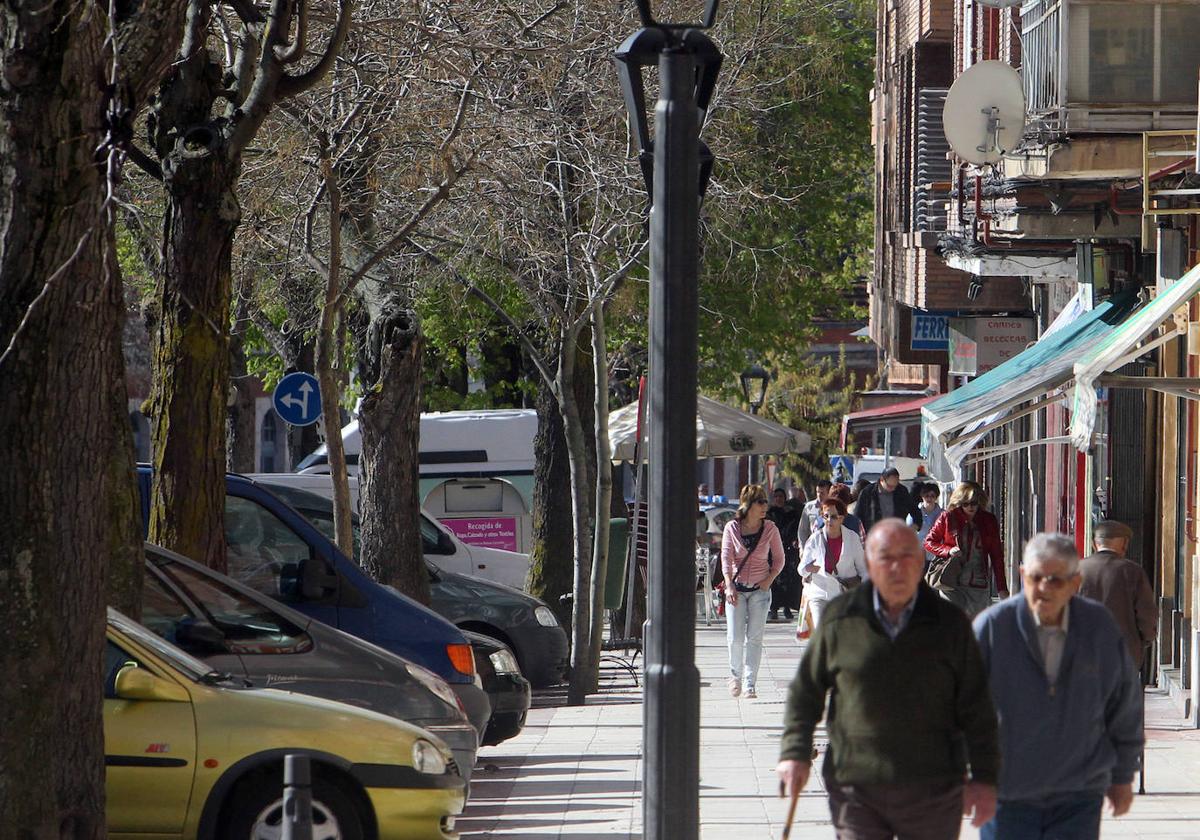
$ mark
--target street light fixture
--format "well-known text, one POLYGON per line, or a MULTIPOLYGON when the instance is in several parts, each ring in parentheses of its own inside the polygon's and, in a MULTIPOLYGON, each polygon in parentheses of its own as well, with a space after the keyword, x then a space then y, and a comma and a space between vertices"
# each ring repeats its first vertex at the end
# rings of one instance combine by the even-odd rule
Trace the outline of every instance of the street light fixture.
MULTIPOLYGON (((751 414, 757 415, 765 401, 766 391, 771 378, 771 373, 756 363, 745 369, 740 375, 740 380, 745 401, 750 405, 751 414)), ((751 455, 749 462, 749 484, 758 483, 759 467, 759 460, 757 455, 751 455)))
POLYGON ((614 55, 631 126, 638 144, 639 165, 650 197, 649 503, 647 617, 644 629, 645 666, 643 823, 645 840, 696 840, 699 836, 699 675, 695 664, 694 595, 695 447, 698 310, 699 205, 712 169, 712 156, 698 137, 711 98, 723 56, 703 31, 713 25, 719 0, 707 0, 702 20, 695 23, 664 23, 654 20, 648 0, 635 0, 643 27, 624 41, 614 55), (642 73, 655 64, 658 68, 659 94, 652 139, 642 73))
POLYGON ((765 402, 766 391, 772 375, 760 365, 756 363, 745 369, 740 375, 740 379, 744 398, 749 405, 752 414, 757 414, 765 402))

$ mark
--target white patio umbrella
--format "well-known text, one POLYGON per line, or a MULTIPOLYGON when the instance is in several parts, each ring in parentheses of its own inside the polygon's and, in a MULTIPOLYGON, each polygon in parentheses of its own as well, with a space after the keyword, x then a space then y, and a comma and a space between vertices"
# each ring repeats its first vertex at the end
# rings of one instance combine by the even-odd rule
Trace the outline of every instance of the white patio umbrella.
MULTIPOLYGON (((811 438, 809 434, 786 427, 769 420, 729 406, 704 396, 697 396, 696 442, 698 458, 717 457, 730 457, 808 452, 811 447, 811 438)), ((633 461, 637 431, 637 402, 609 413, 609 431, 614 461, 633 461)), ((644 423, 642 457, 646 458, 647 429, 644 423)))

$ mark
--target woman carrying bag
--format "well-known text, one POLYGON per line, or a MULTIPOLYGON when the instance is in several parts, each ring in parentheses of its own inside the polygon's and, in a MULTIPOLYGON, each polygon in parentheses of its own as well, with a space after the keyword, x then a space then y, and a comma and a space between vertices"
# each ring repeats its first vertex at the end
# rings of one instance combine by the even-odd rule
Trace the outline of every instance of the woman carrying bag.
POLYGON ((727 635, 730 671, 728 686, 731 696, 738 697, 744 692, 751 699, 756 697, 756 678, 762 652, 764 631, 771 599, 771 585, 782 570, 785 558, 781 535, 775 524, 766 519, 768 500, 764 486, 754 484, 744 486, 741 490, 737 515, 725 526, 722 543, 721 562, 725 586, 727 635))
POLYGON ((868 574, 862 540, 856 531, 843 526, 847 513, 846 505, 838 498, 830 497, 821 506, 821 515, 825 526, 815 530, 805 545, 799 568, 803 576, 805 603, 802 607, 797 635, 803 639, 817 627, 826 604, 848 589, 858 585, 868 574), (804 627, 807 618, 808 628, 804 627))
POLYGON ((957 605, 972 619, 989 606, 991 602, 989 574, 993 579, 1001 599, 1008 598, 1000 533, 997 518, 985 509, 989 498, 978 484, 968 481, 960 483, 951 496, 947 510, 942 513, 925 539, 924 548, 934 556, 926 574, 926 580, 944 598, 957 605))

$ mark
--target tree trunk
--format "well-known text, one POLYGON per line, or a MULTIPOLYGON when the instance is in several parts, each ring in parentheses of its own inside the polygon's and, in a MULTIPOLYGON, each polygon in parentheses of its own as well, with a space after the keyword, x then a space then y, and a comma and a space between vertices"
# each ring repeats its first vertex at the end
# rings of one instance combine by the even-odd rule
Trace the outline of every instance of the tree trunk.
MULTIPOLYGON (((340 192, 323 142, 322 147, 323 175, 329 200, 330 227, 325 296, 322 307, 316 347, 316 366, 325 428, 339 429, 342 381, 335 367, 340 330, 341 252, 341 225, 340 192)), ((336 544, 345 556, 354 557, 352 517, 344 444, 341 434, 335 432, 327 436, 326 446, 333 491, 333 520, 336 544)))
POLYGON ((565 435, 557 402, 548 385, 539 376, 535 405, 538 417, 538 431, 534 443, 534 486, 532 512, 532 527, 533 535, 530 570, 527 588, 529 592, 547 602, 564 628, 571 627, 572 608, 569 599, 572 589, 573 571, 570 474, 565 435))
POLYGON ((164 269, 156 288, 160 317, 153 344, 155 378, 151 396, 155 467, 150 522, 150 540, 221 572, 227 569, 224 533, 225 412, 229 382, 228 324, 231 292, 231 249, 241 214, 233 189, 237 181, 237 168, 226 165, 222 154, 182 157, 169 169, 168 198, 164 269))
POLYGON ((6 397, 0 401, 0 456, 5 464, 0 483, 5 512, 5 537, 0 542, 0 625, 5 631, 0 653, 0 710, 0 832, 7 836, 80 840, 105 837, 101 675, 106 587, 124 588, 130 558, 140 554, 140 529, 121 351, 123 303, 109 223, 101 206, 104 194, 102 137, 107 18, 90 6, 52 1, 45 5, 9 4, 0 16, 0 52, 5 90, 0 102, 0 371, 6 397))
POLYGON ((365 570, 381 583, 387 584, 425 604, 430 604, 429 576, 424 560, 418 519, 414 516, 392 516, 393 511, 415 511, 419 509, 418 474, 418 436, 412 431, 419 428, 423 339, 416 313, 391 303, 371 322, 364 359, 360 360, 365 393, 360 406, 359 421, 361 435, 360 484, 362 519, 361 549, 365 570), (396 505, 377 505, 371 500, 377 495, 391 500, 396 505))
POLYGON ((227 409, 226 423, 227 437, 227 469, 232 472, 242 473, 257 472, 255 457, 257 432, 256 390, 247 370, 245 340, 250 321, 245 315, 244 306, 240 306, 230 336, 230 402, 227 409))
MULTIPOLYGON (((155 287, 159 321, 153 339, 152 435, 155 452, 149 539, 223 573, 227 568, 223 521, 226 459, 225 428, 229 372, 229 323, 232 283, 231 264, 232 242, 242 214, 235 191, 240 173, 240 156, 228 149, 221 122, 212 120, 212 108, 222 95, 222 70, 202 47, 196 47, 178 61, 161 87, 151 118, 151 132, 162 166, 166 200, 163 270, 155 287)), ((206 31, 212 8, 193 0, 189 10, 190 37, 206 31)))
POLYGON ((613 475, 608 422, 609 398, 607 368, 605 317, 603 302, 597 301, 593 306, 592 331, 592 355, 594 379, 594 418, 596 477, 594 507, 594 545, 592 565, 591 600, 592 607, 590 635, 591 651, 589 659, 588 692, 593 693, 598 690, 598 669, 602 643, 604 603, 608 562, 610 513, 613 475))
POLYGON ((580 401, 577 393, 576 370, 580 352, 565 352, 560 355, 557 382, 560 412, 564 428, 571 480, 574 573, 572 592, 574 604, 571 628, 571 672, 568 689, 568 705, 582 705, 585 701, 592 673, 590 629, 592 625, 591 577, 592 571, 592 486, 584 421, 580 411, 580 401))

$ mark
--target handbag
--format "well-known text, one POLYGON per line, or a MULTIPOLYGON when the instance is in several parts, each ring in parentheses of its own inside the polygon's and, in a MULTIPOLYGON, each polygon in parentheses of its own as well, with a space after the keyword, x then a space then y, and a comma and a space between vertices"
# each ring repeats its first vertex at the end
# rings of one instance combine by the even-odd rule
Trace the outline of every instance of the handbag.
POLYGON ((933 589, 943 591, 956 589, 962 570, 961 554, 955 556, 946 558, 934 558, 925 574, 926 581, 933 589))
POLYGON ((810 607, 807 595, 804 595, 801 601, 797 626, 795 635, 798 642, 809 639, 813 630, 813 625, 810 607))

